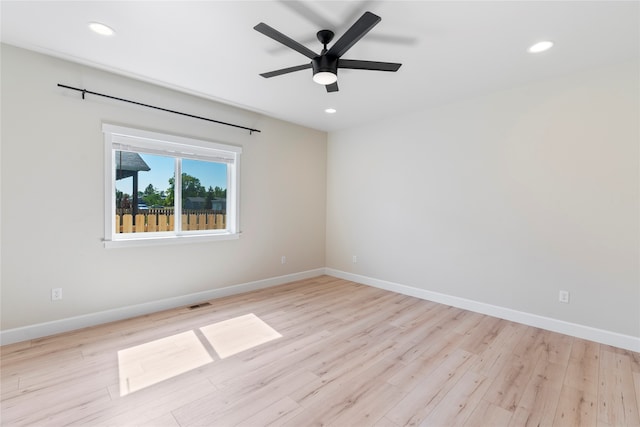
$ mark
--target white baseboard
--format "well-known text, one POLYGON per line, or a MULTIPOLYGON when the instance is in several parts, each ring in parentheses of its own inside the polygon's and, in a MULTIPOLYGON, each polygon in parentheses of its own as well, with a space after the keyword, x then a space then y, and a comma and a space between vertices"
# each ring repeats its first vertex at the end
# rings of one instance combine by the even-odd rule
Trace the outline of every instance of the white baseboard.
POLYGON ((390 291, 463 309, 539 328, 638 352, 640 352, 640 338, 510 309, 463 298, 430 291, 329 268, 321 268, 235 285, 172 298, 48 322, 0 331, 0 345, 4 345, 43 337, 156 312, 188 305, 227 296, 275 286, 290 282, 319 276, 325 274, 390 291))
POLYGON ((328 275, 390 291, 463 309, 539 328, 605 344, 633 351, 640 352, 640 338, 546 317, 458 297, 439 293, 386 281, 346 272, 326 267, 325 272, 328 275))
POLYGON ((189 305, 209 300, 227 296, 270 287, 295 281, 319 276, 325 273, 325 268, 311 270, 260 280, 202 292, 135 305, 104 311, 22 327, 0 331, 0 345, 4 345, 43 337, 115 321, 126 319, 170 309, 189 305))

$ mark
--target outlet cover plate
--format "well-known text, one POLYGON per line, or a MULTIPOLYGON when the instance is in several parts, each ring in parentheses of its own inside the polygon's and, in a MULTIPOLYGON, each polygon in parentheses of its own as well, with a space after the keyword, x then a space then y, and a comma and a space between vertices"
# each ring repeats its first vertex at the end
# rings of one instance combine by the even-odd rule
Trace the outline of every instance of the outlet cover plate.
POLYGON ((559 302, 567 304, 569 303, 569 293, 568 291, 560 290, 559 293, 559 302))

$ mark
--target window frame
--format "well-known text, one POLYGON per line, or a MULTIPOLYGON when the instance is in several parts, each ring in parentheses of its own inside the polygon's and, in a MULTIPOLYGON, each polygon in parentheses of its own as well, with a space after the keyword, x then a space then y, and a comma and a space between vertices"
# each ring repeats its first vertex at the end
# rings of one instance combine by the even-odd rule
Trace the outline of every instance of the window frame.
MULTIPOLYGON (((167 244, 176 244, 237 239, 240 235, 239 226, 239 186, 241 147, 214 142, 103 123, 102 128, 104 137, 105 170, 104 207, 104 247, 110 248, 167 244), (180 231, 181 221, 176 219, 175 224, 176 229, 172 231, 136 233, 115 233, 116 186, 115 155, 116 150, 159 155, 174 158, 175 184, 174 189, 177 200, 181 200, 181 162, 177 159, 191 159, 227 163, 226 229, 198 230, 180 231)), ((174 214, 179 219, 182 208, 180 203, 176 203, 174 214)))

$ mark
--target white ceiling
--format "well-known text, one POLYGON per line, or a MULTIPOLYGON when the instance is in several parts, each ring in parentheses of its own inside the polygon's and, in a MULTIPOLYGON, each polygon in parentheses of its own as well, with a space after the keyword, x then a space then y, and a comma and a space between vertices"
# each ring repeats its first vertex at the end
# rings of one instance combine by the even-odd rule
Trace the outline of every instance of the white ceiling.
POLYGON ((314 128, 329 131, 512 87, 548 77, 640 58, 640 3, 607 1, 323 1, 298 2, 278 1, 43 1, 10 1, 2 0, 2 42, 65 58, 220 101, 314 128), (257 23, 264 22, 315 51, 322 49, 314 34, 322 28, 334 29, 337 39, 366 9, 382 17, 382 21, 347 53, 344 58, 404 63, 397 73, 354 70, 339 70, 339 93, 327 93, 323 87, 312 82, 310 69, 265 80, 260 73, 305 63, 309 60, 252 29, 257 23), (116 30, 116 36, 102 37, 90 32, 86 24, 91 21, 103 22, 116 30), (533 43, 545 39, 555 41, 554 48, 537 56, 525 51, 533 43), (328 106, 339 111, 332 115, 324 113, 328 106))

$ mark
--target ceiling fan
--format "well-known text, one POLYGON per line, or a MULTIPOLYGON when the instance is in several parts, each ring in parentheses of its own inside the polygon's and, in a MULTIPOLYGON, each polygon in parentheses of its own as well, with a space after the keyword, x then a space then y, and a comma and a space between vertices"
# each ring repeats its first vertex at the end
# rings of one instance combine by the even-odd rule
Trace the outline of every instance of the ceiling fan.
POLYGON ((268 78, 306 69, 312 68, 314 82, 325 85, 327 92, 338 92, 337 75, 338 68, 396 72, 402 64, 396 63, 342 59, 341 57, 357 42, 382 20, 379 16, 367 11, 335 42, 331 48, 327 50, 327 45, 331 42, 334 36, 334 32, 330 30, 320 30, 317 34, 317 38, 324 46, 320 54, 318 54, 266 24, 262 22, 255 26, 254 29, 311 59, 309 63, 259 74, 263 77, 268 78))

